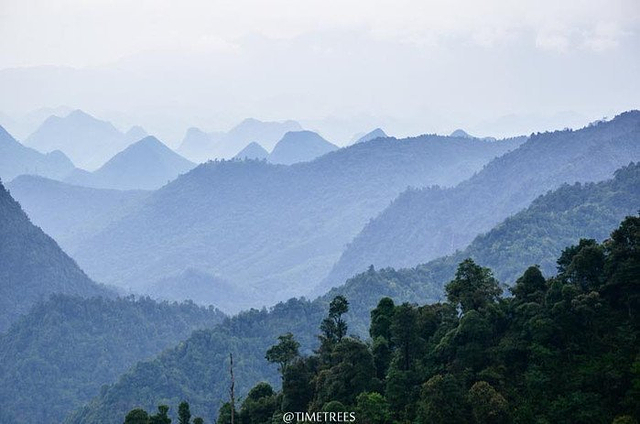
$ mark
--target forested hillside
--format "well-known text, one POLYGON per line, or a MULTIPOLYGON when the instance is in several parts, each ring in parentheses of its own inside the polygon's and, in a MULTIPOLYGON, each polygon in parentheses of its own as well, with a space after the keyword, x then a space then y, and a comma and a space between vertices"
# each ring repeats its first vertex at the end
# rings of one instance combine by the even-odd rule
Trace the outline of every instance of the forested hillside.
MULTIPOLYGON (((428 284, 431 288, 434 298, 439 299, 443 292, 443 284, 453 278, 457 265, 467 257, 484 266, 491 268, 499 281, 511 285, 532 264, 539 265, 544 275, 550 276, 556 273, 556 259, 564 247, 581 238, 588 238, 602 241, 609 235, 612 228, 625 217, 640 211, 640 163, 628 165, 616 171, 613 179, 597 183, 565 185, 535 199, 529 207, 506 219, 487 233, 477 236, 468 247, 451 255, 436 259, 411 269, 412 275, 421 275, 421 284, 428 284)), ((411 272, 407 268, 396 272, 411 272)))
POLYGON ((87 238, 97 233, 103 229, 110 223, 124 216, 140 206, 143 201, 148 197, 149 192, 136 190, 130 191, 91 188, 76 186, 36 176, 22 175, 7 184, 13 197, 19 202, 34 224, 44 229, 67 252, 73 252, 77 247, 79 241, 87 238))
MULTIPOLYGON (((316 301, 292 300, 277 305, 270 311, 250 311, 234 317, 215 329, 199 332, 182 344, 151 361, 139 363, 87 406, 68 418, 67 423, 120 423, 128 410, 139 407, 152 411, 160 403, 175 405, 186 399, 210 423, 228 395, 229 376, 219 371, 228 369, 228 353, 234 353, 238 397, 244 398, 250 385, 263 380, 277 388, 279 379, 276 364, 270 365, 263 357, 278 336, 291 332, 300 344, 301 358, 285 372, 283 397, 263 402, 273 406, 268 417, 284 404, 287 411, 362 409, 367 399, 358 400, 360 392, 379 392, 378 400, 384 416, 375 423, 400 422, 493 422, 480 417, 483 397, 489 395, 489 405, 504 422, 529 422, 534 411, 551 422, 610 422, 615 415, 634 414, 633 363, 637 361, 638 305, 637 279, 640 274, 640 217, 628 217, 610 240, 601 245, 586 239, 560 254, 558 276, 545 281, 538 268, 528 269, 513 287, 513 298, 500 298, 503 288, 488 270, 469 260, 463 261, 446 289, 447 302, 418 307, 411 304, 431 302, 428 285, 420 284, 419 272, 370 271, 347 283, 359 289, 335 291, 316 301), (393 296, 404 292, 396 301, 384 300, 372 314, 371 345, 350 336, 365 322, 360 314, 381 286, 393 296), (342 293, 349 295, 351 315, 342 312, 328 314, 336 325, 320 324, 330 308, 329 301, 342 293), (348 324, 349 330, 336 333, 337 318, 348 324), (576 408, 585 411, 577 421, 570 421, 576 408), (318 356, 311 356, 311 348, 320 346, 318 356), (319 345, 315 335, 322 334, 319 345)), ((249 403, 239 413, 251 414, 249 403)))
POLYGON ((380 267, 388 266, 401 267, 412 266, 466 247, 477 235, 490 229, 502 220, 524 208, 538 196, 565 183, 600 181, 612 177, 615 170, 631 161, 640 161, 640 110, 622 113, 610 121, 596 123, 579 130, 567 130, 533 135, 517 149, 494 160, 470 179, 453 188, 428 188, 407 191, 401 195, 383 212, 366 226, 349 245, 325 281, 325 287, 340 284, 347 277, 364 270, 371 264, 380 267))
POLYGON ((85 403, 98 393, 102 385, 114 382, 118 376, 138 361, 152 357, 189 336, 193 330, 211 327, 222 321, 224 315, 212 307, 204 308, 191 303, 157 303, 147 298, 136 299, 132 298, 109 300, 102 298, 85 299, 55 294, 50 300, 36 305, 33 310, 14 324, 6 334, 0 335, 0 401, 4 416, 0 422, 4 424, 33 423, 59 424, 69 412, 85 403))
MULTIPOLYGON (((203 164, 152 194, 141 208, 108 227, 73 251, 73 255, 92 278, 102 282, 131 285, 134 289, 152 286, 159 280, 169 278, 174 282, 187 268, 232 282, 251 295, 252 305, 272 304, 279 300, 308 293, 338 258, 345 245, 367 222, 408 186, 422 186, 432 184, 453 185, 471 175, 491 159, 517 146, 519 141, 490 142, 434 136, 423 136, 410 139, 379 139, 331 152, 314 161, 289 166, 275 165, 259 161, 222 161, 203 164)), ((219 307, 233 310, 236 305, 213 302, 219 307)), ((183 295, 191 296, 189 287, 183 283, 183 295)))
MULTIPOLYGON (((358 422, 381 424, 392 423, 444 424, 533 423, 634 423, 640 418, 640 217, 628 217, 604 244, 584 239, 563 251, 558 260, 559 274, 545 281, 538 267, 528 268, 511 289, 512 297, 502 297, 503 291, 490 269, 479 266, 469 259, 460 263, 454 277, 446 286, 447 302, 419 306, 405 303, 399 305, 384 297, 371 313, 370 344, 345 335, 349 323, 343 316, 348 307, 346 298, 335 297, 319 330, 321 345, 313 356, 299 352, 295 343, 296 333, 287 335, 266 352, 266 358, 280 364, 283 390, 276 394, 267 383, 258 383, 250 392, 236 413, 239 422, 266 423, 281 421, 283 412, 353 413, 358 422)), ((230 405, 224 405, 217 423, 228 424, 230 405)))
POLYGON ((99 295, 113 296, 115 292, 91 281, 70 257, 65 254, 55 242, 39 228, 33 225, 18 203, 14 199, 0 182, 0 333, 4 331, 22 314, 26 313, 35 302, 46 299, 52 293, 62 293, 86 297, 99 295))

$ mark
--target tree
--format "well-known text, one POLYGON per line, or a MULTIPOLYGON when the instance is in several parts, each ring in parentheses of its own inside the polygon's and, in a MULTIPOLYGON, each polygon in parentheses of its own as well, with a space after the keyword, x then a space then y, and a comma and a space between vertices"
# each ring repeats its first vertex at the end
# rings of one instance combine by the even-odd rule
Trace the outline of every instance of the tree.
POLYGON ((389 405, 384 396, 376 392, 362 392, 356 399, 356 406, 358 422, 365 424, 386 424, 390 422, 390 416, 389 405))
POLYGON ((239 414, 241 423, 246 424, 263 424, 269 422, 274 413, 277 409, 277 401, 275 392, 269 384, 265 382, 260 382, 249 391, 246 399, 243 404, 239 414))
POLYGON ((522 276, 516 280, 514 286, 510 289, 512 293, 519 301, 526 302, 534 302, 541 303, 544 297, 544 294, 546 290, 546 281, 538 266, 533 266, 528 268, 522 276))
POLYGON ((203 418, 199 417, 196 417, 195 419, 194 417, 193 424, 204 424, 204 422, 203 418))
MULTIPOLYGON (((230 424, 231 422, 232 410, 231 403, 229 402, 225 402, 220 408, 218 412, 218 417, 216 421, 216 424, 230 424)), ((236 415, 238 414, 233 414, 236 415)))
POLYGON ((473 415, 477 424, 504 424, 509 422, 508 408, 508 404, 504 397, 499 393, 488 383, 484 381, 479 381, 474 384, 469 391, 468 396, 473 415))
POLYGON ((463 395, 461 386, 454 376, 448 374, 446 375, 436 375, 428 380, 423 387, 419 412, 417 422, 421 424, 442 424, 457 423, 461 424, 468 423, 467 405, 463 395))
POLYGON ((170 424, 171 420, 168 416, 169 406, 165 405, 159 405, 158 408, 158 413, 150 417, 149 423, 152 424, 170 424))
POLYGON ((266 353, 265 357, 270 363, 278 363, 279 367, 278 369, 283 379, 289 363, 294 359, 299 356, 299 349, 300 345, 294 338, 293 333, 287 333, 278 337, 279 343, 269 348, 266 353))
POLYGON ((319 362, 317 358, 312 356, 308 358, 299 358, 293 361, 287 368, 285 372, 282 384, 282 411, 307 411, 309 403, 313 400, 315 393, 315 388, 313 380, 318 368, 319 362))
POLYGON ((374 340, 378 337, 383 337, 387 340, 390 340, 390 330, 391 322, 395 309, 394 301, 388 297, 384 297, 379 302, 376 308, 371 311, 370 337, 374 340))
POLYGON ((185 401, 184 401, 179 404, 178 413, 178 423, 181 424, 190 424, 191 416, 190 410, 189 403, 185 401))
POLYGON ((342 319, 342 315, 348 312, 349 308, 349 303, 345 297, 341 295, 337 295, 330 303, 329 312, 328 317, 323 320, 321 324, 321 329, 326 339, 332 342, 340 342, 346 334, 347 330, 347 323, 342 319))
POLYGON ((124 424, 149 424, 149 416, 147 412, 142 409, 138 408, 132 410, 126 415, 125 419, 124 424))
POLYGON ((417 347, 418 343, 418 336, 416 327, 418 314, 416 309, 408 303, 404 303, 397 307, 393 317, 390 330, 391 334, 391 340, 397 350, 399 368, 403 371, 409 370, 414 356, 413 354, 417 347))
POLYGON ((468 258, 459 264, 454 280, 450 281, 445 288, 449 302, 460 306, 463 313, 472 310, 478 310, 496 301, 502 292, 496 279, 494 278, 490 269, 477 265, 472 259, 468 258))

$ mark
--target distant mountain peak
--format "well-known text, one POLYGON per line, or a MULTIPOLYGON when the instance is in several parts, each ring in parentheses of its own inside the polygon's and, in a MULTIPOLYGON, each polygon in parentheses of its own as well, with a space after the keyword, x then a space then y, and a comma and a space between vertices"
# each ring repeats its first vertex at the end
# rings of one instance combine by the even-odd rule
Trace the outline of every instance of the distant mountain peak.
POLYGON ((304 130, 300 131, 288 131, 275 146, 268 158, 271 163, 286 164, 292 164, 298 162, 303 162, 310 161, 331 151, 339 149, 338 147, 324 139, 318 134, 312 131, 304 130))
POLYGON ((354 143, 355 144, 366 142, 374 139, 381 138, 387 138, 388 136, 381 128, 377 128, 358 138, 354 143))
POLYGON ((464 138, 469 139, 476 138, 465 131, 461 129, 457 129, 451 133, 450 136, 451 137, 464 138))
POLYGON ((234 159, 241 159, 239 160, 248 159, 265 159, 270 153, 265 149, 257 142, 251 142, 237 154, 234 157, 234 159))

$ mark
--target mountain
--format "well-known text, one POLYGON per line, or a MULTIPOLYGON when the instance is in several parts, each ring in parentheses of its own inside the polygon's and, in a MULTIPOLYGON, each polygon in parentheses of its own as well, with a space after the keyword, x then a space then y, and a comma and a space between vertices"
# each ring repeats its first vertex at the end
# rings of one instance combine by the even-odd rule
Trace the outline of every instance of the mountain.
POLYGON ((361 143, 369 141, 378 138, 384 138, 388 137, 386 133, 380 128, 376 128, 370 132, 365 134, 357 139, 354 143, 361 143))
POLYGON ((187 130, 183 139, 177 151, 181 155, 197 163, 202 163, 215 158, 216 147, 218 142, 224 135, 224 133, 206 133, 198 128, 192 127, 187 130))
POLYGON ((30 309, 32 305, 54 293, 72 294, 86 297, 103 295, 108 296, 115 295, 112 291, 91 281, 69 256, 64 253, 55 242, 39 228, 33 225, 18 203, 14 200, 4 186, 0 182, 0 332, 5 331, 11 323, 30 309))
POLYGON ((264 149, 261 145, 255 142, 251 142, 237 154, 233 158, 242 160, 247 159, 257 159, 259 160, 266 159, 269 154, 269 152, 264 149))
POLYGON ((95 298, 87 299, 73 296, 55 295, 47 301, 38 304, 0 336, 0 396, 2 402, 3 424, 31 423, 54 424, 61 423, 65 416, 88 401, 100 392, 102 386, 117 381, 117 377, 138 361, 146 360, 187 338, 195 330, 213 327, 223 320, 224 315, 213 308, 198 307, 192 303, 158 303, 146 298, 135 299, 131 297, 114 299, 95 298))
POLYGON ((265 122, 251 118, 247 118, 227 132, 206 133, 197 128, 190 128, 185 135, 178 152, 186 157, 199 163, 214 159, 230 159, 251 142, 256 142, 268 150, 272 150, 274 145, 288 132, 302 130, 301 125, 294 121, 272 122, 265 122))
POLYGON ((76 186, 37 176, 21 175, 7 185, 12 195, 21 205, 34 224, 46 230, 66 252, 73 252, 78 246, 78 241, 88 238, 102 230, 109 224, 121 218, 139 207, 150 194, 144 191, 125 191, 91 188, 76 186))
POLYGON ((55 150, 61 150, 71 159, 76 166, 90 171, 96 169, 117 152, 127 147, 125 135, 116 129, 111 123, 97 119, 80 110, 75 110, 65 117, 51 116, 44 121, 37 130, 24 141, 26 145, 42 152, 49 152, 55 150))
POLYGON ((153 136, 148 136, 136 142, 117 154, 97 170, 91 173, 77 173, 65 179, 65 182, 89 187, 102 188, 111 188, 125 190, 141 189, 152 190, 161 187, 181 174, 193 168, 195 164, 184 158, 169 148, 153 136))
POLYGON ((470 138, 476 138, 472 136, 468 134, 468 133, 461 129, 457 129, 450 134, 451 137, 470 138))
POLYGON ((310 161, 327 153, 338 149, 338 147, 327 141, 315 132, 307 131, 297 131, 295 132, 287 132, 281 140, 277 143, 267 159, 272 163, 289 165, 294 163, 310 161))
POLYGON ((181 301, 188 300, 194 300, 203 305, 222 304, 225 313, 235 313, 252 307, 250 300, 253 296, 243 289, 221 278, 193 269, 188 269, 177 274, 164 277, 141 290, 147 293, 151 293, 156 299, 181 301))
MULTIPOLYGON (((490 267, 499 281, 511 285, 532 264, 537 264, 546 276, 554 275, 557 267, 556 261, 565 247, 580 239, 594 239, 600 242, 604 241, 619 222, 627 216, 636 214, 640 209, 640 163, 628 165, 615 171, 613 179, 600 182, 566 184, 537 198, 525 209, 507 218, 486 233, 477 236, 468 247, 451 255, 435 259, 407 270, 403 269, 398 271, 412 272, 421 276, 421 282, 431 288, 431 298, 442 299, 444 284, 454 278, 457 265, 469 257, 482 266, 490 267)), ((326 290, 326 286, 319 286, 317 293, 326 290)))
MULTIPOLYGON (((152 194, 139 209, 122 218, 89 239, 78 241, 72 255, 92 277, 101 282, 119 284, 135 284, 133 289, 147 287, 164 278, 191 269, 221 278, 253 295, 246 301, 259 306, 308 292, 326 275, 348 242, 360 231, 370 218, 375 216, 408 186, 453 185, 470 176, 491 159, 517 146, 520 141, 487 142, 426 135, 407 139, 379 139, 351 146, 325 155, 313 161, 286 166, 269 164, 263 161, 213 161, 201 165, 152 194)), ((215 302, 223 310, 235 310, 233 305, 215 302)), ((184 294, 189 296, 189 287, 184 287, 184 294)))
POLYGON ((31 134, 48 118, 53 115, 61 117, 66 116, 74 110, 66 106, 60 106, 55 108, 47 107, 43 107, 29 112, 23 115, 14 118, 0 113, 0 124, 18 139, 23 141, 31 134))
POLYGON ((61 152, 57 150, 44 154, 21 144, 16 140, 2 127, 0 127, 0 180, 9 181, 21 174, 36 174, 54 178, 62 178, 69 174, 74 168, 73 163, 61 152))
POLYGON ((132 126, 124 135, 125 140, 127 144, 131 144, 146 137, 149 134, 140 126, 132 126))
POLYGON ((451 253, 457 249, 466 247, 477 235, 490 229, 502 220, 524 208, 538 196, 565 183, 599 181, 610 178, 616 169, 633 161, 640 160, 640 111, 622 113, 611 121, 598 123, 579 130, 567 130, 533 135, 518 148, 492 161, 473 177, 452 188, 435 188, 411 189, 401 195, 375 219, 371 221, 349 245, 321 287, 331 287, 373 264, 377 267, 405 267, 451 253))
MULTIPOLYGON (((298 122, 290 120, 279 122, 260 121, 260 120, 249 118, 244 120, 228 132, 224 139, 225 151, 226 155, 235 153, 241 148, 251 142, 256 141, 268 151, 272 151, 275 145, 287 132, 302 131, 303 129, 298 122)), ((223 158, 229 156, 219 156, 223 158)))

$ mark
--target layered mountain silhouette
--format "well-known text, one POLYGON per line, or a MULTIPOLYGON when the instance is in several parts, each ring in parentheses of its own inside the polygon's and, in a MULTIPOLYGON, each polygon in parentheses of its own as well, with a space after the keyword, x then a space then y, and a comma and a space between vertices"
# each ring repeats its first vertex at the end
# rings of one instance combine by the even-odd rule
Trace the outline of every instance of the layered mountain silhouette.
POLYGON ((82 171, 74 173, 64 180, 74 184, 98 188, 111 188, 124 190, 139 189, 156 189, 174 179, 179 175, 195 167, 194 163, 184 158, 169 148, 153 136, 148 136, 131 145, 117 154, 97 170, 91 173, 82 171))
POLYGON ((255 159, 260 160, 265 159, 269 156, 269 152, 263 148, 260 144, 255 142, 251 142, 237 154, 233 158, 242 160, 247 159, 255 159))
POLYGON ((133 143, 144 138, 144 137, 148 136, 148 133, 140 126, 135 125, 137 126, 132 126, 124 135, 126 143, 129 144, 133 143))
POLYGON ((113 296, 114 292, 91 281, 72 259, 63 252, 55 242, 39 228, 33 225, 18 203, 11 196, 4 186, 0 183, 0 332, 4 331, 21 315, 27 312, 34 303, 45 299, 53 293, 73 294, 85 297, 94 296, 113 296))
POLYGON ((296 121, 266 122, 251 118, 247 118, 226 133, 207 133, 197 128, 190 128, 185 135, 178 152, 187 158, 196 162, 203 162, 213 159, 230 159, 251 142, 256 142, 270 152, 276 143, 289 131, 299 131, 303 129, 296 121))
POLYGON ((115 154, 127 146, 127 137, 117 129, 109 122, 100 120, 80 110, 76 110, 64 117, 51 116, 45 120, 39 128, 24 141, 26 145, 44 153, 50 152, 54 150, 61 150, 71 159, 76 166, 88 170, 95 170, 115 154))
POLYGON ((598 181, 610 178, 615 170, 621 166, 640 159, 640 111, 622 113, 610 122, 601 122, 576 131, 568 130, 533 135, 517 149, 493 161, 470 179, 451 189, 429 188, 407 191, 400 196, 351 242, 321 287, 328 287, 339 284, 351 275, 364 270, 370 265, 404 267, 450 253, 469 244, 476 235, 488 230, 506 217, 524 208, 539 195, 564 183, 598 181))
POLYGON ((325 154, 338 149, 338 147, 329 142, 316 133, 311 131, 296 131, 294 132, 287 132, 284 136, 275 146, 267 159, 271 163, 288 165, 299 162, 307 162, 325 154))
POLYGON ((57 150, 44 154, 23 145, 16 140, 2 127, 0 127, 0 180, 9 181, 19 175, 24 174, 35 174, 60 179, 65 177, 75 168, 72 162, 61 152, 57 150))
MULTIPOLYGON (((285 166, 256 161, 220 161, 203 164, 152 194, 140 208, 88 239, 74 242, 73 256, 96 281, 120 284, 134 284, 139 288, 147 287, 168 275, 177 275, 188 268, 218 276, 239 286, 257 297, 250 299, 257 306, 307 292, 328 272, 344 248, 371 218, 375 216, 408 186, 454 185, 472 175, 493 158, 518 146, 519 140, 488 142, 427 135, 408 139, 379 139, 331 152, 313 161, 285 166)), ((226 305, 216 302, 217 306, 226 309, 226 305)), ((185 283, 184 290, 187 296, 189 288, 185 283)))
POLYGON ((385 138, 389 136, 380 128, 377 128, 365 134, 357 139, 354 143, 360 143, 369 141, 378 138, 385 138))
POLYGON ((80 241, 85 240, 96 234, 115 221, 139 208, 148 196, 149 192, 140 190, 124 191, 108 189, 100 189, 78 186, 36 176, 22 175, 7 184, 13 196, 22 206, 35 225, 46 229, 47 234, 54 238, 61 247, 67 252, 72 252, 77 248, 80 241))
POLYGON ((195 127, 192 127, 187 130, 181 143, 177 150, 177 152, 190 160, 199 163, 215 158, 217 153, 216 149, 220 141, 224 135, 224 133, 207 133, 195 127))

